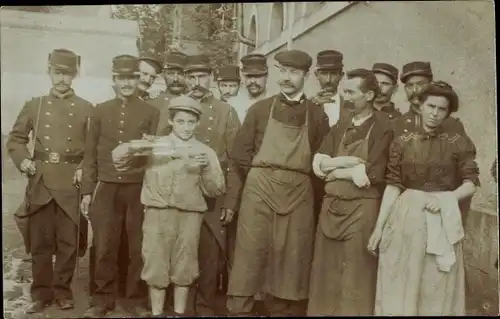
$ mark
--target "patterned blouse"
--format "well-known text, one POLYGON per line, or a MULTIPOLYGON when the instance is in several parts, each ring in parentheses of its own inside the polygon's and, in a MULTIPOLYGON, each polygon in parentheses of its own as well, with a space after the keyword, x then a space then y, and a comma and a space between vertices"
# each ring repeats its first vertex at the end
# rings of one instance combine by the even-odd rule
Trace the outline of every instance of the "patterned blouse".
POLYGON ((390 147, 389 160, 386 173, 386 183, 398 187, 403 190, 409 188, 428 192, 443 191, 452 191, 459 187, 466 179, 471 181, 479 187, 479 170, 475 160, 475 146, 469 138, 457 133, 449 133, 442 128, 434 133, 427 133, 422 130, 418 132, 408 132, 394 139, 390 147))

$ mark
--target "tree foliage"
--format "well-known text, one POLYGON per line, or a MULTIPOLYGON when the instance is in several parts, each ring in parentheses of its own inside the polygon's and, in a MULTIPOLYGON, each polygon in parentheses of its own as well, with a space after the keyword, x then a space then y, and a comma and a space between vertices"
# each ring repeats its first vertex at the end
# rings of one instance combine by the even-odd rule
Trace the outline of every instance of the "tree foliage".
POLYGON ((234 63, 235 54, 234 50, 237 36, 233 14, 234 4, 230 3, 223 4, 218 3, 214 4, 167 4, 145 5, 118 5, 114 6, 113 18, 134 20, 138 22, 140 33, 138 45, 140 51, 154 51, 160 56, 166 51, 174 49, 183 50, 183 40, 199 42, 199 51, 211 56, 215 67, 228 63, 234 63))

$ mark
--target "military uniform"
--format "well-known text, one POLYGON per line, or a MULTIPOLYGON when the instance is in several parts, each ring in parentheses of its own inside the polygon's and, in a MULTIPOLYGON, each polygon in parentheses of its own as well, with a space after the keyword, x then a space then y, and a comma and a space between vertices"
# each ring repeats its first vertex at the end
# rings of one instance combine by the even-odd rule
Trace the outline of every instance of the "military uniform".
MULTIPOLYGON (((155 134, 159 111, 139 98, 132 96, 125 101, 117 97, 96 106, 86 142, 85 151, 82 190, 83 195, 94 194, 89 212, 89 216, 94 235, 95 259, 94 279, 95 289, 92 293, 92 307, 86 315, 98 314, 102 315, 114 307, 116 299, 117 260, 120 243, 120 235, 124 229, 126 230, 130 260, 128 267, 127 290, 125 296, 127 300, 125 305, 131 307, 139 305, 147 295, 145 284, 141 280, 142 260, 141 253, 143 210, 140 200, 140 196, 144 172, 142 167, 124 172, 118 172, 112 163, 111 152, 119 144, 135 139, 141 139, 143 134, 155 134)), ((131 56, 124 55, 113 58, 113 70, 115 74, 138 75, 138 59, 131 56)))
MULTIPOLYGON (((246 76, 250 76, 259 77, 267 76, 268 72, 267 61, 265 56, 261 54, 251 54, 246 56, 242 57, 240 61, 242 65, 241 73, 246 76)), ((229 99, 228 99, 227 103, 231 105, 235 109, 241 122, 242 124, 250 106, 267 97, 265 89, 260 95, 256 96, 251 96, 248 91, 244 91, 240 90, 238 95, 229 99)))
MULTIPOLYGON (((71 88, 63 94, 53 88, 48 95, 35 98, 25 104, 18 117, 10 133, 6 146, 11 158, 19 170, 24 159, 32 159, 36 165, 36 172, 34 176, 29 177, 24 204, 16 213, 16 217, 28 223, 25 234, 27 250, 31 252, 33 261, 32 266, 33 283, 31 289, 31 293, 35 308, 30 308, 35 312, 42 310, 44 305, 56 298, 61 306, 69 308, 73 297, 70 287, 77 259, 78 227, 81 234, 80 242, 82 249, 78 252, 81 257, 85 252, 87 233, 87 223, 80 213, 79 206, 79 191, 73 180, 76 170, 81 168, 85 138, 92 107, 91 103, 77 96, 71 88), (36 141, 32 157, 27 147, 30 131, 36 141), (52 266, 52 254, 56 255, 55 267, 52 266)), ((59 49, 53 51, 49 56, 49 66, 66 73, 76 74, 81 58, 69 50, 59 49)))
MULTIPOLYGON (((392 65, 387 63, 375 63, 372 67, 372 73, 380 73, 385 75, 389 77, 396 83, 398 82, 398 69, 392 65)), ((378 108, 374 108, 377 112, 381 112, 387 115, 387 117, 391 122, 398 117, 402 115, 402 114, 395 106, 393 102, 389 101, 379 109, 378 108)))

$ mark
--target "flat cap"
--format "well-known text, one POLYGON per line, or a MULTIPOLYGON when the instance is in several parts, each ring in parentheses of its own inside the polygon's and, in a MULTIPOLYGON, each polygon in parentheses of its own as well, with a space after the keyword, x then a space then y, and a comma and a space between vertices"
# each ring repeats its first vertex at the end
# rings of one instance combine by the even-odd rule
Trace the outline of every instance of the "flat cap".
POLYGON ((285 51, 277 53, 274 58, 279 63, 284 66, 292 67, 306 71, 308 71, 312 65, 312 59, 310 55, 305 52, 298 50, 288 50, 290 51, 285 51))
POLYGON ((186 61, 186 65, 184 70, 187 72, 190 71, 211 71, 212 67, 211 66, 210 56, 203 54, 199 54, 201 55, 196 55, 188 56, 186 61))
POLYGON ((202 113, 202 107, 199 101, 196 100, 191 97, 185 95, 181 95, 181 96, 173 98, 170 102, 169 107, 170 110, 180 110, 190 112, 199 115, 203 114, 202 113))
POLYGON ((451 85, 444 81, 436 81, 430 83, 424 90, 421 94, 421 99, 425 99, 428 96, 441 96, 446 98, 449 102, 449 111, 450 113, 458 111, 459 106, 459 100, 458 96, 455 91, 451 85))
POLYGON ((343 68, 343 54, 337 51, 333 50, 326 50, 319 52, 317 55, 317 63, 316 65, 317 69, 321 69, 338 70, 343 68))
POLYGON ((141 61, 145 61, 153 65, 154 66, 157 73, 161 72, 163 68, 163 62, 158 55, 152 52, 148 51, 145 51, 140 53, 138 60, 141 61))
POLYGON ((401 82, 405 83, 408 76, 415 75, 420 75, 429 77, 432 81, 433 76, 430 62, 415 61, 406 64, 403 66, 400 78, 401 82))
POLYGON ((375 63, 372 67, 372 72, 375 73, 381 73, 386 75, 392 79, 393 81, 397 83, 398 79, 398 69, 392 65, 387 63, 375 63))
POLYGON ((226 65, 219 68, 216 79, 218 81, 240 81, 240 71, 238 66, 234 65, 226 65))
POLYGON ((139 75, 139 66, 138 68, 139 61, 137 57, 129 55, 120 55, 113 58, 112 64, 112 69, 113 75, 139 75))
POLYGON ((240 62, 241 62, 242 66, 241 73, 248 75, 264 75, 268 74, 267 60, 265 56, 261 54, 250 54, 241 58, 240 62))
POLYGON ((184 69, 186 65, 187 59, 187 55, 179 51, 172 51, 165 54, 164 64, 164 68, 167 69, 176 68, 180 69, 184 69))
POLYGON ((49 54, 48 61, 49 65, 55 68, 66 71, 71 72, 77 72, 79 68, 80 64, 80 57, 73 52, 69 50, 65 49, 56 49, 51 53, 49 54))

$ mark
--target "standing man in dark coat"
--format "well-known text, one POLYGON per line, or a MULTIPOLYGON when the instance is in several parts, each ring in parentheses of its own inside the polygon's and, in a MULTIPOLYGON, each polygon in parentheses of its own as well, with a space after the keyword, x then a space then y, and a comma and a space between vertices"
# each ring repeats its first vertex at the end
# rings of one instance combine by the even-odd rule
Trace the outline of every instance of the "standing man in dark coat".
POLYGON ((44 96, 35 98, 25 104, 16 121, 10 134, 6 145, 9 153, 17 168, 29 177, 25 201, 15 216, 27 222, 26 235, 28 247, 32 254, 32 272, 33 280, 31 288, 32 305, 27 309, 27 313, 40 312, 55 299, 58 306, 62 309, 70 309, 74 307, 73 295, 70 287, 78 256, 85 254, 87 222, 79 212, 79 189, 82 178, 81 162, 83 157, 85 138, 92 107, 91 103, 77 96, 71 87, 72 81, 77 75, 81 57, 66 49, 57 49, 50 54, 48 70, 53 86, 49 94, 44 96), (35 142, 34 151, 31 155, 27 147, 30 132, 35 142), (84 248, 79 250, 79 230, 82 235, 80 241, 84 248), (52 257, 55 253, 56 258, 54 267, 52 257))
MULTIPOLYGON (((200 123, 195 132, 195 137, 216 151, 218 157, 227 179, 227 193, 214 200, 207 199, 208 210, 205 214, 200 234, 199 261, 200 274, 197 283, 194 306, 196 315, 207 316, 216 315, 215 303, 222 273, 227 270, 228 263, 227 246, 227 231, 226 227, 232 220, 237 209, 241 184, 235 174, 230 157, 236 135, 240 127, 240 123, 236 111, 229 105, 213 97, 209 89, 212 71, 209 57, 204 55, 188 56, 185 69, 188 95, 200 101, 203 109, 203 114, 200 119, 200 123)), ((168 109, 164 108, 161 113, 158 129, 159 135, 166 135, 171 132, 171 128, 168 124, 168 109)))
POLYGON ((305 315, 305 301, 308 297, 309 275, 312 259, 315 220, 313 215, 314 199, 312 183, 312 156, 318 149, 323 138, 329 131, 328 118, 323 109, 306 99, 302 89, 313 59, 305 52, 293 50, 278 53, 275 57, 279 68, 281 93, 256 103, 249 109, 244 122, 235 140, 232 157, 240 173, 246 176, 239 212, 236 245, 234 260, 229 279, 227 307, 231 315, 250 315, 254 304, 254 296, 263 289, 269 295, 267 307, 271 316, 284 316, 305 315))
POLYGON ((373 108, 377 111, 385 113, 390 121, 402 115, 400 111, 396 108, 394 104, 391 100, 398 88, 398 69, 392 65, 387 63, 375 63, 372 67, 372 71, 376 77, 380 90, 379 94, 373 102, 373 108))
POLYGON ((164 63, 163 72, 163 76, 166 87, 166 91, 160 92, 158 96, 153 96, 150 103, 161 111, 164 107, 168 106, 169 102, 172 98, 177 97, 185 93, 186 89, 184 70, 187 57, 184 53, 178 51, 174 51, 166 53, 164 63))
POLYGON ((93 231, 96 254, 96 263, 94 271, 95 289, 92 294, 91 306, 85 314, 84 317, 102 317, 115 307, 118 253, 122 230, 126 229, 130 262, 128 263, 126 299, 122 305, 134 316, 145 314, 144 304, 147 294, 146 285, 140 278, 143 263, 141 254, 142 236, 143 208, 140 201, 140 196, 144 171, 140 169, 133 169, 126 172, 118 172, 112 163, 111 152, 119 144, 135 139, 141 139, 144 134, 150 135, 156 132, 159 111, 136 96, 136 91, 139 78, 138 58, 127 55, 123 55, 113 58, 113 79, 118 97, 96 106, 86 141, 85 150, 82 190, 83 196, 81 207, 83 213, 89 216, 93 231))

